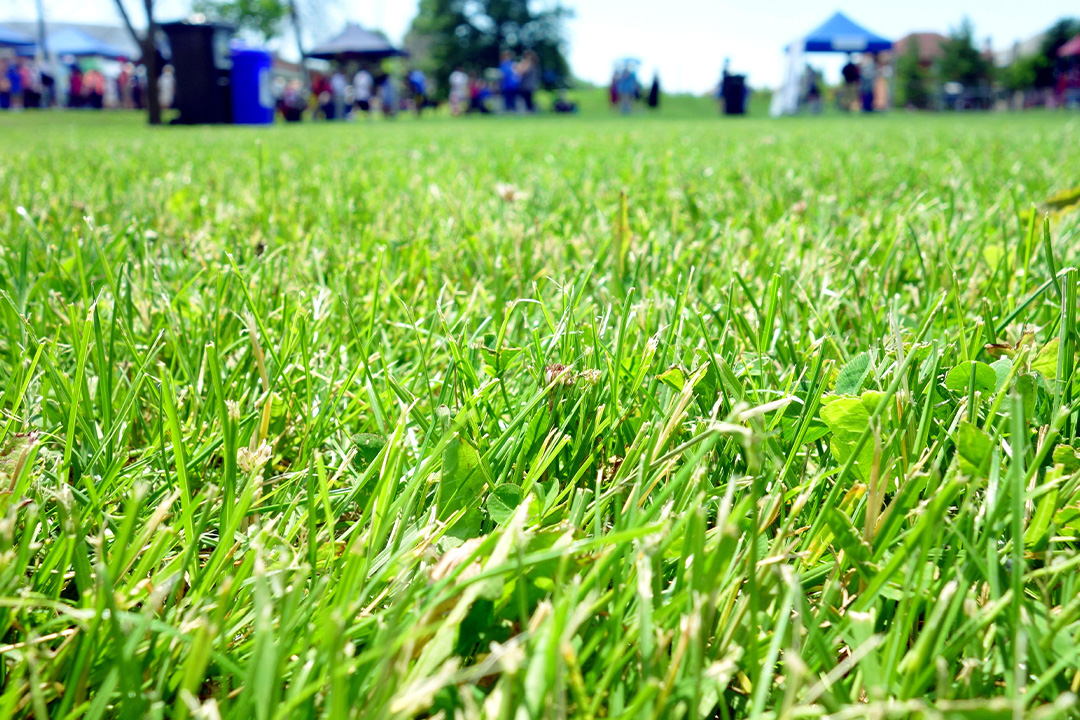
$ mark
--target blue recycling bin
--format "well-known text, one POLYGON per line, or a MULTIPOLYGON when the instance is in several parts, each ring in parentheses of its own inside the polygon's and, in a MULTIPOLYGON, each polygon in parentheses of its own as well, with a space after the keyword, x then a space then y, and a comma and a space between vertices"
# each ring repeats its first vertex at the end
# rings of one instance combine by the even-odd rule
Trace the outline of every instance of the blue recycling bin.
POLYGON ((231 79, 232 91, 233 123, 238 124, 265 125, 274 123, 275 110, 271 84, 271 74, 272 58, 269 52, 260 49, 234 45, 232 49, 233 66, 231 79))

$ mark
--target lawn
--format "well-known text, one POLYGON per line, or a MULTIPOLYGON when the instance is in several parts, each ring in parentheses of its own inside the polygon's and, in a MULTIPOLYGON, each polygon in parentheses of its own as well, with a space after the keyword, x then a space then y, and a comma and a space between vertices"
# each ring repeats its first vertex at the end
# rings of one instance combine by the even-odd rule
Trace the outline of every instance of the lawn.
POLYGON ((1080 670, 1080 389, 1076 318, 1080 216, 1052 197, 1080 184, 1080 117, 1061 114, 719 119, 687 105, 658 117, 472 118, 267 128, 145 128, 135 116, 70 114, 0 117, 0 718, 633 718, 1076 717, 1080 670))

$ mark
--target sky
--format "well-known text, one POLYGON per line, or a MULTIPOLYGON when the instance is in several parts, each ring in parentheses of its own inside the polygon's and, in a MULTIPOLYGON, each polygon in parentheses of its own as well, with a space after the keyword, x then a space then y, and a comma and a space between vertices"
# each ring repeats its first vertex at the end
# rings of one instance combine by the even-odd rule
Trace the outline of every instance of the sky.
MULTIPOLYGON (((733 72, 746 72, 751 86, 776 87, 783 79, 782 47, 808 32, 839 10, 875 33, 895 40, 912 31, 935 31, 946 34, 967 16, 972 20, 980 44, 990 37, 994 49, 1004 49, 1041 31, 1061 17, 1080 15, 1077 0, 903 0, 891 3, 876 0, 616 0, 562 0, 576 14, 568 24, 570 65, 577 76, 600 84, 609 81, 614 60, 625 57, 640 58, 645 80, 657 71, 666 90, 700 93, 714 88, 725 58, 730 58, 733 72)), ((335 34, 346 19, 383 30, 393 40, 400 42, 416 12, 417 0, 313 0, 321 9, 322 38, 335 34)), ((113 0, 44 0, 47 17, 60 21, 119 23, 113 0)), ((0 9, 0 19, 34 19, 34 0, 5 0, 9 10, 0 9)), ((187 15, 190 0, 158 0, 158 20, 175 19, 187 15)), ((811 56, 811 61, 835 76, 840 65, 836 57, 811 56)), ((124 0, 136 22, 141 16, 138 0, 124 0)), ((535 0, 538 5, 552 4, 555 0, 535 0)))

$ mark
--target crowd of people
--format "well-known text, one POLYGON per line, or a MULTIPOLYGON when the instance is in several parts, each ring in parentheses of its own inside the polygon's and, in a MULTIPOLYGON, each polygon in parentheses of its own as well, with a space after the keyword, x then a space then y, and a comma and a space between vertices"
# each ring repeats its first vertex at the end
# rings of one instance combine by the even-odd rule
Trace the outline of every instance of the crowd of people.
POLYGON ((658 108, 661 96, 659 74, 654 74, 648 93, 644 94, 643 88, 637 77, 637 61, 622 61, 617 63, 608 90, 610 108, 625 114, 631 114, 638 102, 643 101, 647 107, 654 109, 658 108))
MULTIPOLYGON (((145 68, 129 62, 110 63, 112 72, 106 72, 105 64, 92 60, 77 63, 73 57, 54 64, 27 57, 0 58, 0 110, 15 110, 58 107, 101 110, 110 108, 131 109, 143 109, 146 105, 147 82, 145 68)), ((166 66, 159 80, 159 95, 163 108, 171 107, 175 93, 175 81, 171 66, 166 66)))
MULTIPOLYGON (((339 65, 330 71, 311 73, 309 93, 299 76, 290 80, 278 78, 275 89, 278 110, 286 121, 297 122, 305 118, 334 121, 372 117, 378 113, 391 119, 400 113, 413 113, 421 117, 426 109, 439 107, 437 89, 430 78, 419 68, 409 68, 400 78, 377 65, 339 65)), ((537 53, 528 49, 518 58, 508 51, 501 54, 498 67, 483 73, 471 72, 462 67, 455 68, 449 75, 447 98, 451 114, 455 116, 471 113, 486 114, 531 114, 538 111, 537 94, 545 80, 537 53)), ((578 107, 560 92, 552 107, 553 112, 564 113, 575 112, 578 107)))
MULTIPOLYGON (((305 118, 332 121, 372 117, 377 114, 392 118, 403 112, 421 116, 426 109, 439 107, 438 97, 446 98, 452 115, 476 114, 530 114, 538 112, 537 94, 545 83, 552 84, 558 79, 544 76, 538 53, 528 49, 517 58, 508 51, 501 53, 498 66, 481 73, 457 67, 449 74, 447 94, 439 94, 431 79, 416 66, 397 76, 380 65, 339 65, 326 72, 311 72, 309 77, 278 75, 272 85, 277 110, 286 121, 296 122, 305 118)), ((30 57, 0 56, 0 110, 57 107, 88 109, 144 109, 147 103, 147 81, 145 67, 124 61, 65 58, 53 65, 30 57)), ((174 106, 176 83, 172 66, 166 65, 159 77, 158 90, 163 110, 174 106)), ((561 89, 550 107, 556 113, 576 113, 577 107, 561 89)), ((623 96, 640 99, 640 89, 633 74, 619 83, 623 96)), ((658 98, 658 86, 651 95, 658 98)))

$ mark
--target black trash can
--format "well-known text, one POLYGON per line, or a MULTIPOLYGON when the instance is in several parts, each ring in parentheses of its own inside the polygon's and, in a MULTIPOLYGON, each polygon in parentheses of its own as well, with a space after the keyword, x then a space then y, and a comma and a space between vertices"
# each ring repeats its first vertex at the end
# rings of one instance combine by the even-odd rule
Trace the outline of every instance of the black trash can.
POLYGON ((724 110, 726 115, 742 115, 746 113, 746 75, 733 74, 725 77, 723 82, 722 93, 724 101, 724 110))
POLYGON ((172 122, 181 124, 219 124, 232 122, 231 72, 233 63, 230 42, 234 29, 228 25, 184 21, 164 24, 160 26, 168 38, 175 78, 175 95, 174 106, 179 112, 179 117, 172 122))

